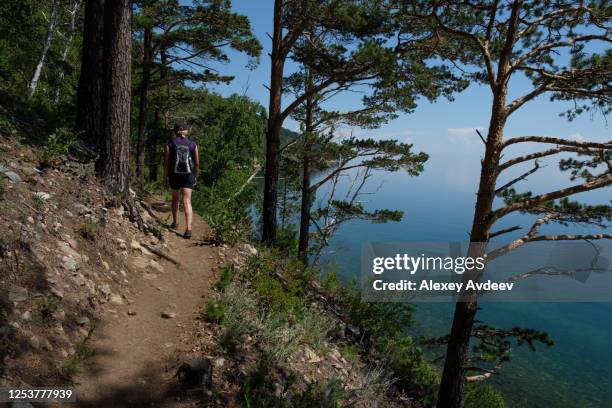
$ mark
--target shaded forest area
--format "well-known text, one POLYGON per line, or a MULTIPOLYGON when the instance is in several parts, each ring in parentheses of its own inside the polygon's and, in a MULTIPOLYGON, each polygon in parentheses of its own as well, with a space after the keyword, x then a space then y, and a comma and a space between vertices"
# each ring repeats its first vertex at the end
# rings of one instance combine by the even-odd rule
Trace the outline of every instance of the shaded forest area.
MULTIPOLYGON (((524 229, 527 233, 508 243, 496 256, 532 241, 611 239, 611 233, 547 235, 539 231, 550 224, 606 227, 612 215, 609 204, 589 205, 571 199, 576 194, 609 187, 612 182, 612 142, 580 141, 545 135, 503 136, 508 117, 539 96, 574 104, 564 114, 569 121, 581 114, 609 114, 612 98, 611 4, 605 1, 509 1, 275 0, 269 38, 259 39, 253 34, 248 17, 235 13, 227 0, 199 0, 187 5, 174 0, 70 0, 20 1, 4 0, 0 6, 0 126, 3 134, 40 147, 40 169, 51 168, 65 156, 94 165, 97 176, 121 199, 163 193, 161 175, 162 150, 175 120, 186 120, 203 158, 193 205, 214 231, 216 243, 235 244, 247 238, 258 240, 278 257, 295 257, 301 265, 301 280, 318 267, 319 256, 331 237, 344 223, 357 219, 380 223, 401 221, 403 214, 393 209, 366 209, 359 199, 370 176, 377 171, 403 172, 416 178, 423 170, 429 156, 400 141, 338 136, 339 127, 375 129, 402 114, 413 112, 421 100, 449 99, 469 86, 479 85, 491 90, 490 121, 485 134, 477 134, 485 145, 470 237, 472 258, 486 255, 486 243, 493 237, 524 229), (229 61, 230 50, 248 55, 252 67, 263 58, 271 58, 268 108, 241 95, 223 97, 206 89, 209 84, 229 83, 233 78, 213 68, 229 61), (559 171, 570 175, 567 187, 542 193, 516 190, 516 184, 540 169, 540 158, 558 158, 559 171), (495 223, 513 212, 531 215, 533 223, 496 231, 495 223), (360 96, 354 109, 338 110, 333 99, 352 91, 360 96), (530 163, 534 165, 506 183, 498 181, 504 170, 530 163), (511 80, 519 76, 529 80, 533 88, 517 97, 511 80), (522 144, 533 147, 532 153, 512 158, 510 146, 522 144), (349 175, 349 193, 336 196, 336 186, 349 175), (282 127, 289 117, 300 124, 300 131, 292 133, 282 127), (270 54, 264 56, 261 41, 271 41, 270 54)), ((546 333, 524 328, 498 329, 477 321, 478 293, 470 293, 457 304, 449 336, 417 342, 404 332, 412 307, 405 305, 367 305, 350 291, 337 301, 368 335, 362 346, 374 363, 385 360, 398 391, 426 406, 460 407, 479 399, 473 392, 499 406, 499 394, 481 384, 498 372, 517 346, 552 345, 546 333), (421 352, 421 347, 446 347, 441 373, 421 352)), ((481 275, 467 274, 462 278, 479 280, 481 275)))

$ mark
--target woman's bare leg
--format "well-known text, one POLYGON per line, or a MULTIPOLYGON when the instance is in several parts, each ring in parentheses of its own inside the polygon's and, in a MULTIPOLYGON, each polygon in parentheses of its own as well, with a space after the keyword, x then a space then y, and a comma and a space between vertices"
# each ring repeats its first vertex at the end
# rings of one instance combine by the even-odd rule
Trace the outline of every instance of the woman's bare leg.
POLYGON ((177 190, 172 189, 172 207, 171 205, 172 212, 173 224, 178 225, 179 200, 179 194, 180 192, 177 188, 177 190))
POLYGON ((184 188, 181 189, 183 196, 183 206, 185 214, 186 224, 186 231, 191 231, 192 227, 192 217, 193 213, 192 210, 191 201, 192 189, 184 188))

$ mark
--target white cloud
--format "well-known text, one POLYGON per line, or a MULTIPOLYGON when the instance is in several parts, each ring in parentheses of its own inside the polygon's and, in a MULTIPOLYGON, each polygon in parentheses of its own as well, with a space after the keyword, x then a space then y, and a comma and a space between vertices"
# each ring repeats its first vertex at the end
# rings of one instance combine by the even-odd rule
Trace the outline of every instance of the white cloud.
POLYGON ((568 136, 569 139, 581 142, 584 141, 586 141, 586 139, 580 132, 576 132, 569 135, 568 136))
POLYGON ((451 142, 457 142, 467 144, 471 144, 473 140, 479 141, 479 138, 476 132, 477 129, 482 133, 485 128, 481 126, 471 127, 449 128, 447 129, 447 133, 448 137, 451 142))

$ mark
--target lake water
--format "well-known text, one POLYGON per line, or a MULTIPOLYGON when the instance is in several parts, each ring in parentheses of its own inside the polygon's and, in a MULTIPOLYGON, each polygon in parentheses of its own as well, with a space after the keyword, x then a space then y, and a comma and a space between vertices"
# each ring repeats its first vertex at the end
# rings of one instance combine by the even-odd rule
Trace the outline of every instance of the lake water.
MULTIPOLYGON (((502 391, 509 407, 612 407, 610 396, 612 386, 612 303, 485 303, 477 318, 502 329, 518 326, 546 331, 555 342, 552 348, 539 347, 536 353, 526 349, 513 352, 512 359, 491 382, 502 391)), ((416 178, 409 178, 404 172, 376 174, 369 183, 369 191, 377 193, 364 196, 364 205, 370 209, 379 208, 400 209, 406 213, 400 223, 374 224, 362 221, 350 222, 341 227, 332 240, 323 261, 333 260, 339 267, 341 276, 346 279, 360 276, 360 245, 365 241, 391 242, 410 241, 432 242, 467 241, 474 204, 479 161, 456 156, 451 149, 445 148, 432 153, 424 174, 416 178)), ((454 304, 419 303, 417 310, 418 331, 432 335, 446 334, 450 327, 454 304)), ((529 183, 536 192, 547 191, 569 183, 553 165, 529 183)), ((583 200, 604 203, 610 200, 610 189, 579 196, 583 200)), ((495 228, 502 228, 520 223, 529 228, 532 217, 514 215, 495 228)), ((550 226, 545 232, 561 231, 564 227, 550 226)))

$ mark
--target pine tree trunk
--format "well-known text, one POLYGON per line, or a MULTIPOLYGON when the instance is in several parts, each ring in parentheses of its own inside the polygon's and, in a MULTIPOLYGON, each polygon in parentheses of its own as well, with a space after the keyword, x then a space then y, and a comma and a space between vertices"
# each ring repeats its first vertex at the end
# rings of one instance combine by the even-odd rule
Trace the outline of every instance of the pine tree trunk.
POLYGON ((101 175, 111 190, 115 192, 128 192, 130 177, 129 156, 130 111, 131 89, 131 0, 115 0, 106 4, 104 26, 104 56, 106 63, 104 74, 104 82, 105 88, 103 110, 104 140, 102 144, 98 166, 101 175))
POLYGON ((32 77, 28 85, 28 96, 32 97, 36 91, 48 51, 56 28, 58 16, 57 4, 57 0, 52 0, 51 5, 51 12, 48 31, 45 37, 39 58, 32 77))
POLYGON ((97 151, 103 139, 102 104, 104 53, 103 35, 104 31, 104 0, 87 0, 85 4, 85 13, 81 68, 77 94, 77 119, 76 128, 83 132, 81 139, 92 150, 97 151))
MULTIPOLYGON (((313 116, 314 104, 312 98, 307 98, 306 105, 306 110, 304 144, 302 176, 302 196, 300 216, 300 224, 298 250, 298 257, 306 264, 308 260, 309 232, 310 216, 313 198, 313 192, 311 188, 310 150, 311 148, 310 141, 313 130, 313 116)), ((309 71, 307 80, 308 84, 306 88, 307 93, 311 88, 311 77, 309 71)))
MULTIPOLYGON (((462 393, 465 380, 465 366, 468 356, 470 339, 478 305, 478 292, 471 292, 457 302, 454 315, 438 397, 437 408, 460 408, 462 393)), ((507 89, 503 88, 494 94, 494 99, 487 140, 485 155, 482 163, 479 187, 470 237, 472 243, 488 243, 490 229, 492 225, 488 217, 492 209, 500 159, 501 147, 506 116, 504 109, 507 89)), ((475 258, 483 256, 486 252, 486 245, 471 244, 468 256, 475 258)), ((466 273, 463 277, 464 285, 470 280, 480 281, 481 273, 473 274, 466 273)))
POLYGON ((142 77, 140 89, 138 128, 136 159, 136 173, 137 181, 141 186, 144 182, 145 152, 145 138, 147 122, 148 108, 148 93, 150 78, 150 72, 152 57, 152 29, 148 26, 144 28, 143 50, 142 77))
POLYGON ((281 109, 281 101, 284 64, 284 58, 281 52, 282 32, 282 0, 275 0, 273 40, 272 41, 270 95, 268 125, 266 141, 266 163, 264 188, 262 241, 268 246, 273 246, 276 240, 277 226, 276 213, 279 166, 280 133, 282 124, 281 109))
POLYGON ((312 203, 311 179, 310 162, 308 154, 306 153, 303 158, 302 191, 301 203, 300 220, 299 240, 298 249, 298 256, 303 262, 307 262, 308 258, 309 236, 310 215, 312 203))

